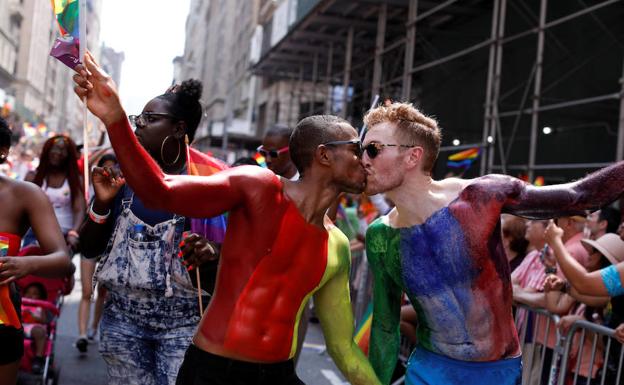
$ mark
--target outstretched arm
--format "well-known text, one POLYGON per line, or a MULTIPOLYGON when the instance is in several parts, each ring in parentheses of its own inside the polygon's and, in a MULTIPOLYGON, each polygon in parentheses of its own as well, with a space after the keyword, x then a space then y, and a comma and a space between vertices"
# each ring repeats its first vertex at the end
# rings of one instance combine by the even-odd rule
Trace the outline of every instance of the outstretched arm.
POLYGON ((380 384, 368 360, 356 344, 353 338, 354 332, 354 321, 351 307, 349 289, 349 273, 350 257, 347 244, 345 256, 338 256, 342 259, 340 269, 314 296, 315 309, 320 320, 327 345, 328 352, 338 367, 351 384, 380 384))
POLYGON ((263 181, 269 180, 269 174, 261 171, 242 168, 229 170, 206 177, 175 175, 167 175, 162 172, 158 165, 140 145, 132 131, 116 91, 114 83, 111 79, 95 62, 88 52, 84 60, 86 67, 76 66, 77 73, 74 77, 76 94, 81 98, 86 97, 88 109, 105 123, 111 142, 119 160, 124 177, 136 193, 147 206, 192 217, 211 217, 232 209, 243 201, 245 192, 261 186, 263 181))
POLYGON ((511 188, 505 189, 509 193, 508 198, 503 208, 503 212, 530 218, 545 219, 562 216, 577 215, 583 215, 586 210, 594 211, 603 206, 617 199, 624 191, 624 162, 618 162, 611 166, 599 170, 582 179, 571 183, 541 187, 529 185, 515 178, 507 177, 511 188))

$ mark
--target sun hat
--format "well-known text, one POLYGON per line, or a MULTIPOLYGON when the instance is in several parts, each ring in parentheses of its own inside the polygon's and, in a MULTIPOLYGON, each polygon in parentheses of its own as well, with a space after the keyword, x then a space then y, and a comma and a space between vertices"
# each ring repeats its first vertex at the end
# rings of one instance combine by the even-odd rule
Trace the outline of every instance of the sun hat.
POLYGON ((607 233, 596 240, 586 239, 582 239, 581 242, 594 248, 607 258, 611 263, 615 265, 623 261, 624 261, 624 242, 619 235, 612 233, 607 233))

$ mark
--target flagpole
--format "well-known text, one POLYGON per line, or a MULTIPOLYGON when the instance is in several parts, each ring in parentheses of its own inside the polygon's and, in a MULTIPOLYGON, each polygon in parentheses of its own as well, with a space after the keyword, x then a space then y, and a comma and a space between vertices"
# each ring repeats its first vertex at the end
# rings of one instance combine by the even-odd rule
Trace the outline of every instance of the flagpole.
MULTIPOLYGON (((84 95, 83 100, 83 152, 84 164, 83 162, 84 170, 84 192, 85 200, 89 203, 89 151, 87 119, 88 118, 87 111, 87 99, 84 95)), ((87 7, 86 0, 79 0, 79 46, 80 58, 83 64, 85 55, 87 49, 87 30, 86 26, 87 20, 87 7)))
MULTIPOLYGON (((195 266, 197 286, 198 304, 199 302, 200 318, 203 314, 203 305, 202 294, 200 274, 199 266, 195 266)), ((188 135, 185 135, 186 155, 186 160, 187 174, 191 175, 190 149, 190 145, 188 135)))

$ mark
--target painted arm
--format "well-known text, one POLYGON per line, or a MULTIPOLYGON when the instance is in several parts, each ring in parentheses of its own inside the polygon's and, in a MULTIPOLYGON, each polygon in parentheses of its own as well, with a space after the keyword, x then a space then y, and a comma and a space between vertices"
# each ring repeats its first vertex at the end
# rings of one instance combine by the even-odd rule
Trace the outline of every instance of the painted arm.
POLYGON ((585 215, 586 210, 594 211, 618 198, 624 191, 624 162, 618 162, 611 166, 599 170, 578 181, 566 184, 538 187, 527 184, 517 179, 504 176, 508 181, 506 187, 498 187, 502 191, 507 191, 507 200, 504 205, 503 212, 530 218, 541 219, 573 215, 585 215))
POLYGON ((349 276, 350 254, 348 250, 348 245, 345 245, 345 252, 339 257, 341 266, 337 273, 315 294, 314 299, 315 308, 321 324, 329 353, 338 367, 351 384, 380 384, 370 364, 353 339, 354 331, 354 322, 350 300, 349 287, 349 276))
POLYGON ((235 168, 206 177, 179 175, 165 175, 158 165, 140 145, 132 131, 119 99, 114 82, 95 62, 88 52, 84 59, 86 69, 81 64, 75 68, 78 73, 74 77, 76 94, 81 98, 86 97, 88 109, 106 125, 112 145, 118 157, 124 177, 146 206, 191 217, 211 217, 230 210, 243 203, 245 197, 258 196, 267 182, 274 182, 274 176, 269 171, 250 167, 235 168))
POLYGON ((373 308, 373 316, 369 352, 369 359, 378 376, 383 384, 389 384, 398 358, 400 342, 400 333, 399 329, 402 289, 396 285, 384 268, 382 261, 386 259, 384 254, 375 249, 375 238, 385 243, 384 234, 379 229, 371 226, 367 233, 367 255, 374 277, 373 308))

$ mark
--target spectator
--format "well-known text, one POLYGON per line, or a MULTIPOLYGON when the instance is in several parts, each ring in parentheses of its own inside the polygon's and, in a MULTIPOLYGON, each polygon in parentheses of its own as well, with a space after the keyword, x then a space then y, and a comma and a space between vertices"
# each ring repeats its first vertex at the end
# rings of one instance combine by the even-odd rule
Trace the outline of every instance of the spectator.
POLYGON ((525 258, 529 241, 525 238, 526 228, 526 221, 519 217, 504 214, 502 222, 502 234, 503 246, 512 272, 520 265, 525 258))
POLYGON ((266 158, 267 167, 277 175, 293 180, 296 180, 300 177, 296 167, 292 161, 289 152, 289 142, 292 131, 288 126, 278 124, 270 128, 265 135, 262 144, 257 151, 266 158))
POLYGON ((620 213, 616 209, 607 206, 590 214, 587 216, 586 227, 589 233, 589 238, 595 240, 607 233, 616 233, 620 222, 620 213))

